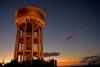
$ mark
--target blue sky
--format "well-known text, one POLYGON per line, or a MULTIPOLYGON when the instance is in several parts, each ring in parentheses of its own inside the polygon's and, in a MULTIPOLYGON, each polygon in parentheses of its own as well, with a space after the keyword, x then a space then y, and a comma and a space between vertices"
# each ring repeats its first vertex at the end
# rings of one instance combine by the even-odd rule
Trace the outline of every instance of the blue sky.
POLYGON ((60 61, 66 61, 70 59, 77 59, 86 56, 88 56, 100 53, 100 18, 100 11, 99 6, 100 8, 99 0, 8 0, 10 1, 4 0, 0 0, 0 32, 1 30, 0 39, 0 61, 2 61, 3 56, 7 56, 5 58, 6 61, 8 57, 10 61, 11 58, 13 58, 13 54, 14 50, 15 42, 16 29, 15 22, 15 13, 18 8, 24 7, 28 5, 32 5, 34 7, 39 7, 43 9, 46 13, 47 15, 46 22, 46 26, 44 29, 43 35, 44 43, 44 52, 52 52, 56 51, 61 53, 61 55, 57 57, 54 58, 57 59, 60 61), (73 38, 69 40, 65 39, 69 36, 74 34, 72 33, 77 33, 75 32, 80 32, 80 35, 73 38))

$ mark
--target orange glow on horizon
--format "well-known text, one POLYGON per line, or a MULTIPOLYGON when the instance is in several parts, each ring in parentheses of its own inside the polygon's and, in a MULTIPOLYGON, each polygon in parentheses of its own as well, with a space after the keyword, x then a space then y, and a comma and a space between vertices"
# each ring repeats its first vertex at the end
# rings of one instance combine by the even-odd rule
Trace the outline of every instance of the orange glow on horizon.
POLYGON ((57 66, 67 66, 76 65, 80 65, 80 61, 77 60, 75 61, 70 60, 72 61, 62 62, 57 62, 57 66))
POLYGON ((8 56, 7 54, 5 57, 6 58, 2 57, 0 59, 0 63, 2 63, 3 62, 3 58, 4 58, 4 63, 8 63, 11 62, 12 58, 13 60, 13 56, 11 55, 8 56))
MULTIPOLYGON (((63 57, 63 58, 59 56, 58 57, 49 57, 49 58, 46 58, 47 60, 53 59, 54 58, 55 60, 57 60, 57 64, 58 66, 65 66, 66 65, 66 66, 70 66, 70 65, 79 65, 80 64, 80 60, 76 58, 66 58, 66 57, 63 57)), ((8 54, 7 53, 5 55, 4 63, 8 63, 11 62, 11 60, 13 60, 13 56, 12 55, 13 53, 11 54, 10 55, 8 54)), ((3 60, 3 56, 2 57, 0 57, 0 63, 2 63, 3 60)), ((44 59, 45 59, 45 58, 44 59)))

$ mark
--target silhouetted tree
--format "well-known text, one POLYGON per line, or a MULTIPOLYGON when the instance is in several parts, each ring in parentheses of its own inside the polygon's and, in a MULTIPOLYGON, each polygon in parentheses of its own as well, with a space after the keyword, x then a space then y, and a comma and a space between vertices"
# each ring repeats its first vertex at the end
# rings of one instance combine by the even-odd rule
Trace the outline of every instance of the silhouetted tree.
POLYGON ((0 62, 0 67, 2 67, 2 64, 0 62))

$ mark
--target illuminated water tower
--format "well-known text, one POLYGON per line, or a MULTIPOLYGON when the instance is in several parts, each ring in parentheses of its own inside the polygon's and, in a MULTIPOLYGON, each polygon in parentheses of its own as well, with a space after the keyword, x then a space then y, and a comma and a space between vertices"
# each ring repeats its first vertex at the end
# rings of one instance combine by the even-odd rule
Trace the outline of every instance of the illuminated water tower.
POLYGON ((46 17, 44 12, 39 8, 29 6, 27 7, 18 9, 16 12, 16 28, 17 26, 16 39, 15 48, 14 55, 14 59, 20 62, 23 61, 30 61, 36 59, 42 60, 43 58, 43 41, 42 36, 43 38, 42 33, 42 31, 45 25, 45 17, 46 17))

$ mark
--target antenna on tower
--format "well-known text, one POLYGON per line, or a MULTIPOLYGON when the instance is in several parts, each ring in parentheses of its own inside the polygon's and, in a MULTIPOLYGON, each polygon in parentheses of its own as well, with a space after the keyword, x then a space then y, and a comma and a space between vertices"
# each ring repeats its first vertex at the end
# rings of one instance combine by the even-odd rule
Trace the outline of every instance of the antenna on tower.
POLYGON ((2 65, 6 64, 4 63, 5 55, 3 58, 2 65))

